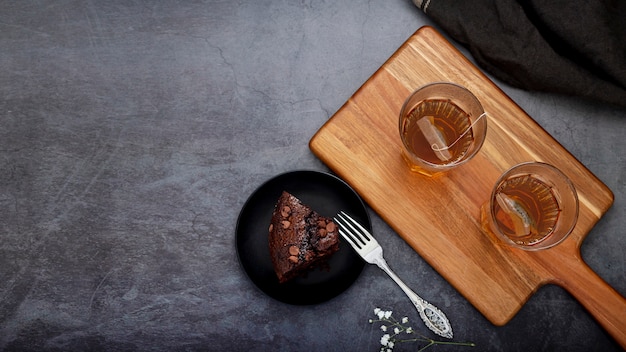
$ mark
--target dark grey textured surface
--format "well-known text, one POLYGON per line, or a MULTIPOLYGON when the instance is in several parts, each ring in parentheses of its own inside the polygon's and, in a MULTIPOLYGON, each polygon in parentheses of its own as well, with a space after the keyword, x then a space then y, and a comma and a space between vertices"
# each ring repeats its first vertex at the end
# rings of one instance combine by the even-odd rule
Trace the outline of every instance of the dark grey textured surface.
MULTIPOLYGON (((411 317, 417 330, 429 335, 401 291, 377 268, 368 266, 350 290, 328 302, 313 306, 288 306, 267 297, 252 285, 238 264, 234 238, 237 215, 248 196, 265 180, 285 171, 299 169, 328 170, 308 149, 309 138, 416 29, 431 22, 408 1, 269 1, 225 1, 152 2, 148 1, 0 1, 0 351, 108 350, 113 351, 252 350, 378 351, 381 331, 367 323, 377 305, 411 317)), ((553 286, 541 288, 509 324, 495 328, 370 210, 375 233, 384 247, 390 264, 408 285, 446 312, 453 324, 456 340, 477 342, 479 351, 569 350, 580 351, 620 349, 584 309, 563 290, 553 286)), ((626 294, 626 220, 625 111, 569 98, 522 91, 501 84, 502 89, 615 192, 615 204, 588 236, 581 251, 589 265, 622 294, 626 294)), ((467 348, 438 346, 432 350, 463 350, 467 348)), ((399 345, 396 350, 413 350, 417 344, 399 345)))

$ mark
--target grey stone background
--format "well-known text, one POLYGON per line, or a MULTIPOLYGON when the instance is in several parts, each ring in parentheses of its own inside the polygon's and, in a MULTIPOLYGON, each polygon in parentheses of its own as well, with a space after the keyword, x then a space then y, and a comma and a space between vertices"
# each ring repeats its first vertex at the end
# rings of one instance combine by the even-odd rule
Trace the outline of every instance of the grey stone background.
MULTIPOLYGON (((418 331, 430 336, 401 290, 378 269, 369 265, 352 287, 336 298, 315 306, 290 306, 268 298, 252 284, 238 264, 234 234, 238 213, 248 196, 265 180, 292 169, 329 170, 307 149, 310 137, 411 34, 431 21, 407 0, 369 1, 59 1, 0 1, 0 351, 192 351, 233 350, 378 351, 381 331, 367 322, 376 306, 392 310, 400 317, 407 314, 418 331)), ((542 287, 507 326, 494 327, 399 237, 370 209, 374 231, 385 249, 390 264, 409 286, 444 310, 453 323, 456 341, 475 341, 476 348, 436 346, 435 351, 620 350, 616 344, 570 294, 555 286, 542 287)), ((614 191, 615 204, 589 235, 581 250, 589 265, 621 294, 626 294, 625 111, 573 98, 518 90, 497 82, 509 96, 614 191)), ((420 343, 398 345, 395 350, 416 350, 420 343)))

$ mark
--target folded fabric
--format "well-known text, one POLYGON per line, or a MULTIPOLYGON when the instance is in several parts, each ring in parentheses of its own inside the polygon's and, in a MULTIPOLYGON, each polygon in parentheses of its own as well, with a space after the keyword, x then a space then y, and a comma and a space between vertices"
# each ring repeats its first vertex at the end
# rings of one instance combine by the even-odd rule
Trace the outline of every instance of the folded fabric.
POLYGON ((626 0, 600 0, 596 1, 568 0, 543 1, 539 0, 475 0, 469 1, 447 0, 413 0, 414 4, 420 8, 454 39, 466 47, 480 66, 495 77, 509 84, 523 89, 558 93, 585 98, 626 107, 626 0))

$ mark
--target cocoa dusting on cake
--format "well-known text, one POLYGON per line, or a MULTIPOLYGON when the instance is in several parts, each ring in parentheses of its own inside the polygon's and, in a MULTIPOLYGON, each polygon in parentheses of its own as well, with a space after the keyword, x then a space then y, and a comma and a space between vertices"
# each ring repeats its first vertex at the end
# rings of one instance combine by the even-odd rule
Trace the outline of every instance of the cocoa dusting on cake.
POLYGON ((307 272, 310 268, 327 262, 328 258, 339 249, 339 238, 336 224, 329 218, 323 217, 288 192, 283 191, 276 204, 273 212, 269 229, 269 249, 273 266, 280 283, 286 282, 307 272))

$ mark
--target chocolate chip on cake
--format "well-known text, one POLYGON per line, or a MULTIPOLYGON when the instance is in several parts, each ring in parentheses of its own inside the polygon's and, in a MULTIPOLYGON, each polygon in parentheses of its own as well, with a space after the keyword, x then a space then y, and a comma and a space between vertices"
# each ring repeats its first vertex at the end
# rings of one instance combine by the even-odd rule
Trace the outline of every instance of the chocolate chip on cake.
POLYGON ((297 246, 293 246, 293 245, 289 247, 289 254, 291 254, 293 256, 297 256, 300 252, 299 248, 297 246))

